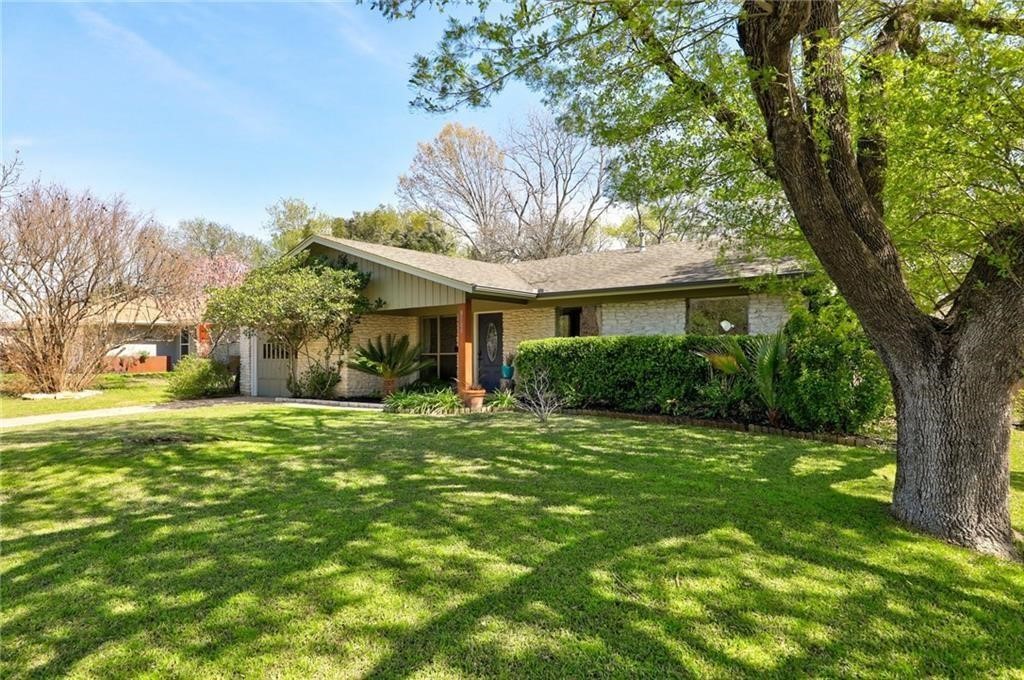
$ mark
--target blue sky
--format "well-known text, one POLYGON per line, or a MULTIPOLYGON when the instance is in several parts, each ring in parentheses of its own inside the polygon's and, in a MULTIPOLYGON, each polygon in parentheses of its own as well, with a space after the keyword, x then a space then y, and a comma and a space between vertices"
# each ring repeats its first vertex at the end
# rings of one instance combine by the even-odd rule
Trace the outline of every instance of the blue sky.
POLYGON ((457 119, 499 135, 510 120, 540 106, 539 97, 518 85, 498 97, 491 108, 441 116, 410 109, 409 63, 416 52, 430 51, 440 34, 444 18, 428 12, 413 21, 387 22, 365 5, 346 3, 14 3, 2 2, 2 149, 5 159, 19 148, 27 177, 58 181, 76 189, 89 188, 103 196, 122 193, 138 208, 171 225, 184 217, 203 216, 260 235, 266 206, 283 196, 299 196, 333 214, 343 215, 394 200, 395 183, 414 155, 416 142, 433 137, 446 121, 457 119))

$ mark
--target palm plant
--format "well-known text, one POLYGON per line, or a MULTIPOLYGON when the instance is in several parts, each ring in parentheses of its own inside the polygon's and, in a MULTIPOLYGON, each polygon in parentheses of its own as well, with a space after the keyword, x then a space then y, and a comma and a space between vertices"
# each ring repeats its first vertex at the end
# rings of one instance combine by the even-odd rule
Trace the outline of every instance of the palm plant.
POLYGON ((752 367, 751 376, 760 397, 766 409, 768 419, 772 426, 778 426, 781 419, 780 396, 777 378, 787 355, 787 341, 784 332, 780 330, 774 334, 754 337, 749 347, 752 367))
POLYGON ((776 427, 781 420, 780 395, 777 382, 777 378, 787 353, 787 343, 784 331, 780 330, 776 334, 753 337, 745 349, 734 336, 721 336, 715 339, 714 346, 708 350, 695 352, 708 361, 711 368, 730 378, 739 374, 747 375, 756 389, 765 408, 769 422, 776 427))
POLYGON ((382 391, 383 397, 394 393, 399 379, 434 365, 433 360, 421 358, 419 347, 412 345, 408 335, 404 335, 397 339, 391 334, 368 341, 366 345, 356 348, 353 359, 347 362, 347 366, 355 370, 382 378, 383 382, 382 391))

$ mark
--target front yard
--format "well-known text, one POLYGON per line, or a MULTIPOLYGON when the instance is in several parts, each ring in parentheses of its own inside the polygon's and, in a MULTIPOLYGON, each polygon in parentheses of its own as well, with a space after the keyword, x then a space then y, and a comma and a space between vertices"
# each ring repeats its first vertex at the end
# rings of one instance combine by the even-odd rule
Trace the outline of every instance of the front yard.
MULTIPOLYGON (((545 431, 519 415, 449 419, 248 405, 224 405, 201 410, 164 413, 129 422, 97 421, 13 430, 3 434, 3 677, 110 676, 460 677, 883 676, 963 675, 1024 677, 1024 570, 907 532, 889 521, 885 504, 893 473, 891 453, 778 438, 591 418, 561 418, 545 431)), ((1014 433, 1013 512, 1017 528, 1024 528, 1024 437, 1014 433)))
POLYGON ((164 403, 173 400, 167 389, 167 373, 143 374, 128 374, 110 373, 99 377, 94 389, 100 390, 101 394, 75 399, 58 399, 27 400, 7 394, 0 394, 0 418, 12 418, 95 409, 164 403))

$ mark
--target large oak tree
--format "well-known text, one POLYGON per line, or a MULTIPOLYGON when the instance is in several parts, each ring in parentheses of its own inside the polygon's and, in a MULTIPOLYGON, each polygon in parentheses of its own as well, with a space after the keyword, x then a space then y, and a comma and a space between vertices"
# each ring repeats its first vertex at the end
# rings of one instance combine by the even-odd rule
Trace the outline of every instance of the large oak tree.
MULTIPOLYGON (((1009 558, 1016 554, 1008 507, 1010 403, 1024 372, 1024 22, 1015 3, 996 0, 851 0, 707 2, 684 0, 524 0, 501 6, 475 1, 470 19, 452 19, 435 54, 417 58, 413 77, 419 105, 430 110, 481 104, 513 78, 524 79, 602 143, 618 146, 624 155, 675 169, 725 207, 722 223, 748 242, 806 249, 854 309, 889 372, 895 393, 899 431, 893 513, 906 524, 960 545, 1009 558), (759 217, 744 225, 736 208, 745 204, 759 217)), ((378 0, 377 5, 388 17, 411 17, 422 4, 419 0, 378 0)))

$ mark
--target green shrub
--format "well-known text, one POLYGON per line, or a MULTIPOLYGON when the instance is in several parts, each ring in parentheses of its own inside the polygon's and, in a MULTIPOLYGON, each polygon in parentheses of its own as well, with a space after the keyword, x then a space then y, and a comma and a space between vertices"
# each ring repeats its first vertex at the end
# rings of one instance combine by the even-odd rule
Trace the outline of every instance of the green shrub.
POLYGON ((194 399, 228 394, 232 391, 234 377, 227 367, 210 359, 191 356, 186 356, 179 361, 172 372, 168 381, 168 392, 177 399, 194 399))
POLYGON ((295 381, 289 380, 289 391, 296 397, 305 398, 326 399, 333 396, 334 389, 341 379, 339 371, 334 366, 326 366, 318 362, 313 362, 305 369, 295 381))
POLYGON ((820 319, 799 311, 787 328, 787 338, 773 343, 763 337, 735 336, 735 354, 752 367, 744 371, 737 360, 736 370, 712 369, 711 360, 724 353, 721 339, 701 336, 622 336, 559 338, 523 342, 518 346, 517 368, 521 375, 537 368, 547 370, 555 390, 570 408, 606 408, 630 412, 653 413, 758 423, 790 424, 801 429, 853 432, 881 416, 890 397, 887 375, 853 317, 829 311, 820 319), (771 385, 760 368, 772 367, 771 385))
POLYGON ((803 310, 796 311, 786 326, 789 348, 787 359, 782 368, 780 378, 780 403, 787 419, 802 430, 854 432, 882 415, 892 395, 886 372, 852 313, 842 305, 832 305, 822 309, 817 316, 803 310))
POLYGON ((1024 423, 1024 389, 1021 389, 1016 395, 1014 403, 1014 419, 1018 422, 1024 423))
POLYGON ((518 402, 512 390, 506 389, 502 389, 491 394, 486 398, 485 402, 488 407, 495 410, 512 410, 518 407, 518 402))
POLYGON ((450 386, 442 389, 429 392, 409 390, 402 390, 396 391, 386 396, 383 401, 385 410, 389 412, 395 412, 436 415, 456 412, 463 408, 462 400, 450 386))
MULTIPOLYGON (((546 369, 556 391, 570 408, 593 407, 645 413, 659 412, 688 416, 747 419, 756 417, 760 407, 752 384, 745 376, 723 381, 713 374, 706 360, 697 353, 712 348, 715 341, 705 336, 605 336, 547 339, 523 342, 518 346, 517 370, 520 375, 539 369, 546 369)), ((751 343, 750 338, 740 336, 739 341, 745 347, 751 343)))

